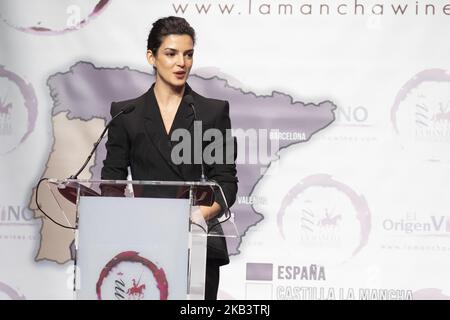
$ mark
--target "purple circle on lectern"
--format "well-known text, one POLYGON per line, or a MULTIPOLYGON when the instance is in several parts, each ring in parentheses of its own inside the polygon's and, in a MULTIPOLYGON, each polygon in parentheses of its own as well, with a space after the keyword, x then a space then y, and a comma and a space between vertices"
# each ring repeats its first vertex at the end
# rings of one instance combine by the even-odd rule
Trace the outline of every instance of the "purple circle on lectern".
POLYGON ((156 264, 149 260, 140 256, 136 251, 126 251, 116 255, 113 259, 110 260, 102 270, 96 285, 96 291, 98 300, 110 299, 121 300, 137 300, 152 299, 167 300, 168 296, 168 283, 163 268, 158 268, 156 264))

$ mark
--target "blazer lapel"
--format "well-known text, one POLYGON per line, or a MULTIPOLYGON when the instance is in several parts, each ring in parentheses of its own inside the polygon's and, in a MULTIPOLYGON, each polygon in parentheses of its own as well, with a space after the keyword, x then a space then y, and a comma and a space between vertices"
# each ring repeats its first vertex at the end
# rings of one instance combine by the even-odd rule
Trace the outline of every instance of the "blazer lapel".
MULTIPOLYGON (((185 129, 190 132, 191 142, 191 161, 194 160, 192 152, 196 152, 193 144, 195 143, 194 138, 195 138, 194 133, 191 129, 193 127, 194 117, 194 113, 192 107, 190 106, 182 100, 175 117, 171 128, 170 133, 171 134, 177 129, 185 129)), ((193 179, 188 177, 192 176, 192 166, 188 165, 180 165, 178 167, 182 175, 184 180, 191 180, 193 179)), ((195 98, 195 92, 193 92, 188 84, 186 83, 184 95, 190 94, 195 98)), ((200 177, 200 172, 197 176, 200 177)), ((197 117, 198 115, 198 108, 197 111, 197 117)))
MULTIPOLYGON (((182 101, 182 102, 177 111, 172 126, 168 135, 167 135, 159 109, 155 94, 154 93, 154 83, 145 96, 144 103, 144 128, 149 138, 165 160, 174 173, 184 180, 184 178, 180 167, 175 165, 171 160, 172 143, 170 137, 173 131, 178 128, 186 128, 188 131, 193 121, 193 113, 192 108, 182 101)), ((185 95, 191 92, 190 87, 186 84, 184 96, 185 95)))
MULTIPOLYGON (((182 100, 180 105, 175 116, 172 126, 170 130, 170 136, 174 130, 182 128, 189 130, 193 122, 194 118, 194 114, 192 108, 186 103, 182 100)), ((186 83, 185 87, 184 96, 188 94, 192 94, 192 90, 188 84, 186 83)))

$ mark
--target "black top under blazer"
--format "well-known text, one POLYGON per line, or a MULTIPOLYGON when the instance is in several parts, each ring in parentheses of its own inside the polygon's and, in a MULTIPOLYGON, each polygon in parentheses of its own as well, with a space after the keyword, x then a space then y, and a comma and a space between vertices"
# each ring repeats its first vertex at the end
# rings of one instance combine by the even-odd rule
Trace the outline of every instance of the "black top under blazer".
MULTIPOLYGON (((191 107, 182 100, 176 114, 169 133, 167 135, 162 119, 154 92, 154 83, 149 90, 141 96, 134 99, 111 103, 111 116, 116 115, 122 108, 132 105, 136 106, 133 112, 119 116, 111 123, 108 133, 108 140, 106 144, 107 153, 101 173, 101 179, 120 180, 126 180, 129 166, 133 180, 191 181, 198 181, 201 174, 201 166, 197 164, 184 164, 176 165, 171 160, 172 147, 177 143, 170 140, 171 133, 176 129, 181 128, 188 129, 193 138, 194 124, 194 113, 191 107)), ((225 134, 227 129, 231 128, 229 113, 229 103, 225 101, 203 97, 195 92, 186 83, 184 95, 190 94, 194 98, 197 120, 202 120, 202 129, 217 128, 225 134)), ((205 173, 208 178, 217 182, 222 188, 229 207, 235 202, 237 191, 237 182, 235 161, 236 157, 236 146, 232 164, 204 164, 205 173)), ((214 259, 221 265, 229 263, 228 253, 225 238, 221 237, 208 237, 207 259, 214 259)), ((225 205, 216 190, 216 200, 224 210, 225 205)), ((194 155, 194 141, 191 145, 191 155, 194 155)), ((203 149, 211 142, 202 142, 203 149)), ((218 219, 212 219, 208 224, 214 224, 218 219)), ((229 129, 226 136, 231 136, 229 129)))

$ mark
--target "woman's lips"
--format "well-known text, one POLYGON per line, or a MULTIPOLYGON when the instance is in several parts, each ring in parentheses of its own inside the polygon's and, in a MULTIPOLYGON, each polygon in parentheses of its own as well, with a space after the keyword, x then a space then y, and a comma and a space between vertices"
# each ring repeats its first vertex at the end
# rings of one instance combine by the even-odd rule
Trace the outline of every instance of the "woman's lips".
POLYGON ((186 73, 187 72, 176 72, 174 73, 177 78, 180 79, 184 78, 186 73))

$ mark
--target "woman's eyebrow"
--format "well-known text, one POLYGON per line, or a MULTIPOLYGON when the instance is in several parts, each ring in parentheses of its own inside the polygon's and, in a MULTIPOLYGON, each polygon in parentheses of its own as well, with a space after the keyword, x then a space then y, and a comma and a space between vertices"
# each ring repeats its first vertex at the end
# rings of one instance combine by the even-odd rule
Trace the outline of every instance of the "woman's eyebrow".
MULTIPOLYGON (((169 50, 174 52, 178 52, 178 50, 173 48, 168 47, 163 50, 169 50)), ((185 51, 185 53, 189 52, 193 52, 195 50, 193 49, 189 49, 185 51)))

